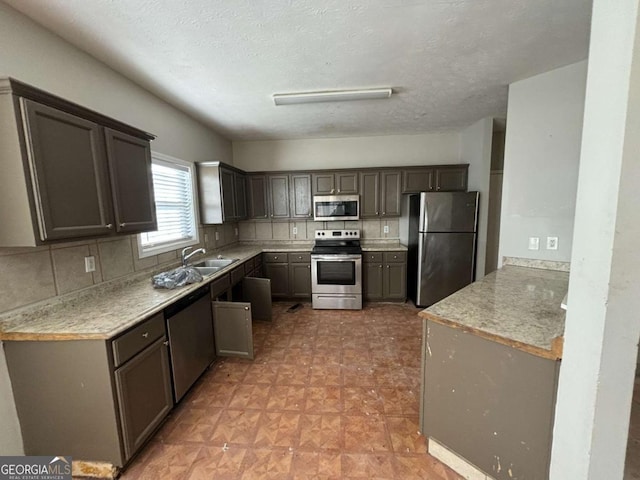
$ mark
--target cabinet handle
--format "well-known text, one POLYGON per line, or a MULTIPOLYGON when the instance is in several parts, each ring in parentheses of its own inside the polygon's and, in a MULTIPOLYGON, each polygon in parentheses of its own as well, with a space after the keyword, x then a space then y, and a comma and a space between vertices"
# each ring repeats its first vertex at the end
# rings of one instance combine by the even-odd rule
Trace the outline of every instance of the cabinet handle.
POLYGON ((165 341, 164 340, 163 345, 168 346, 169 346, 169 341, 167 341, 169 340, 165 341))
POLYGON ((108 224, 107 225, 106 223, 105 228, 110 229, 114 226, 110 223, 108 224))
POLYGON ((122 228, 126 227, 127 224, 125 223, 120 223, 120 227, 122 228))
POLYGON ((382 215, 386 215, 386 212, 382 212, 382 215))
POLYGON ((307 265, 307 268, 310 269, 310 265, 307 265))
POLYGON ((248 311, 249 309, 248 305, 247 307, 246 305, 244 308, 245 311, 248 311))
POLYGON ((382 265, 379 265, 379 268, 382 268, 382 265))
POLYGON ((398 258, 397 255, 394 255, 393 258, 396 259, 398 258))
POLYGON ((390 267, 390 265, 387 265, 386 268, 389 269, 390 267))
POLYGON ((278 256, 275 256, 273 257, 275 261, 276 260, 278 259, 278 256))
POLYGON ((376 215, 379 215, 379 213, 380 212, 376 211, 376 215))
POLYGON ((143 338, 148 338, 149 334, 148 332, 144 332, 142 335, 143 338))
POLYGON ((341 189, 338 189, 338 193, 341 193, 341 189))
POLYGON ((335 191, 334 189, 331 189, 331 190, 332 195, 335 191))
POLYGON ((440 188, 442 187, 438 186, 437 185, 436 190, 440 190, 440 188))

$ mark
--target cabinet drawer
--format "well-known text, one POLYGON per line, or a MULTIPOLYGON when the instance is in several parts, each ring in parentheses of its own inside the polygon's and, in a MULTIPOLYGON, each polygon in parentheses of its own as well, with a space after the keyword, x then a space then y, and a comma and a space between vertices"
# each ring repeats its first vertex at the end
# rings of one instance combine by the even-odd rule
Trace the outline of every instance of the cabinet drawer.
POLYGON ((384 263, 405 263, 406 261, 406 252, 402 251, 397 251, 399 252, 384 252, 384 263))
POLYGON ((363 252, 363 260, 364 262, 375 263, 382 263, 383 259, 383 255, 382 252, 363 252))
POLYGON ((265 253, 263 254, 264 258, 264 262, 267 263, 275 263, 288 262, 288 254, 286 253, 265 253))
POLYGON ((290 253, 289 255, 289 259, 291 263, 310 263, 311 259, 310 257, 311 255, 310 253, 302 252, 296 252, 294 253, 290 253))
POLYGON ((115 368, 121 365, 152 343, 157 339, 165 334, 165 326, 163 313, 158 313, 152 317, 114 340, 112 344, 115 368))
POLYGON ((250 274, 253 270, 255 268, 254 265, 254 259, 252 258, 244 262, 244 270, 245 276, 250 274))
POLYGON ((231 271, 230 275, 231 279, 231 286, 235 285, 240 282, 244 278, 245 274, 244 266, 240 265, 231 271))
POLYGON ((226 274, 221 277, 215 280, 210 283, 211 298, 215 300, 219 295, 228 290, 231 285, 230 274, 226 274))

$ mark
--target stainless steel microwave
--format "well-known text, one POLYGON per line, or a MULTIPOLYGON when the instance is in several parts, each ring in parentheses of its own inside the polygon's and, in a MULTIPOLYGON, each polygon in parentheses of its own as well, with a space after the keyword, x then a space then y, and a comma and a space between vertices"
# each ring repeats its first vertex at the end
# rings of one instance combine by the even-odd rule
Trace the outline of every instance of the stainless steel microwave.
POLYGON ((359 220, 360 206, 360 200, 359 195, 316 196, 313 199, 314 221, 321 221, 350 220, 359 220))

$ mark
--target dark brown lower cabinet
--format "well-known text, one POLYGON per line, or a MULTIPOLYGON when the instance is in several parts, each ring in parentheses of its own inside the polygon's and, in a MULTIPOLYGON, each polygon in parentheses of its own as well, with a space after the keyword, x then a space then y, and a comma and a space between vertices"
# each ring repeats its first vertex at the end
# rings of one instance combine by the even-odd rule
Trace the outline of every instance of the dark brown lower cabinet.
POLYGON ((476 334, 428 320, 424 325, 423 332, 420 425, 424 435, 435 440, 497 480, 526 479, 548 479, 557 386, 560 361, 544 358, 482 337, 476 334))
POLYGON ((126 458, 130 458, 144 443, 155 430, 173 407, 173 402, 169 366, 168 350, 165 344, 167 337, 162 337, 155 342, 121 367, 115 371, 115 380, 119 406, 125 454, 126 458))
POLYGON ((406 252, 402 251, 396 252, 365 252, 363 255, 363 293, 365 300, 372 301, 406 301, 406 277, 407 273, 406 256, 406 252))
POLYGON ((254 359, 252 332, 252 321, 251 304, 243 302, 219 302, 212 302, 216 356, 238 357, 250 359, 254 359))
POLYGON ((154 432, 173 406, 170 371, 163 316, 159 314, 112 340, 30 341, 5 342, 4 347, 23 439, 25 455, 49 455, 53 452, 65 452, 78 460, 108 462, 119 467, 123 466, 154 432))

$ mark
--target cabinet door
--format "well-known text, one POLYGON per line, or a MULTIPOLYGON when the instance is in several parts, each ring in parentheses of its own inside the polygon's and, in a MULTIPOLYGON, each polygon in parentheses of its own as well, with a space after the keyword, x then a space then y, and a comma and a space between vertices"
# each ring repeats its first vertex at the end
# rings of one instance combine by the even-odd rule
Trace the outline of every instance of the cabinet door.
POLYGON ((235 200, 235 185, 234 172, 221 168, 220 172, 222 199, 223 221, 231 221, 236 219, 235 200))
POLYGON ((310 298, 311 296, 311 268, 310 264, 302 263, 291 263, 289 266, 289 274, 291 289, 291 297, 310 298))
POLYGON ((214 331, 216 351, 216 355, 221 356, 234 357, 238 357, 250 359, 254 358, 252 333, 251 308, 251 303, 235 302, 212 302, 214 331))
POLYGON ((386 217, 393 216, 400 216, 401 192, 401 176, 399 171, 383 171, 381 175, 381 215, 386 217))
POLYGON ((292 174, 290 179, 291 183, 291 217, 298 218, 309 218, 312 216, 311 189, 311 174, 292 174))
POLYGON ((337 189, 337 194, 358 194, 358 172, 341 172, 335 174, 335 181, 337 189))
POLYGON ((248 192, 248 197, 249 203, 248 214, 249 218, 256 219, 265 219, 269 217, 268 211, 267 178, 265 175, 248 175, 248 181, 249 185, 248 192))
POLYGON ((140 447, 162 421, 173 406, 170 374, 166 337, 163 336, 124 365, 115 371, 115 381, 121 420, 125 454, 126 459, 130 458, 140 447))
POLYGON ((371 301, 382 300, 383 296, 383 265, 380 263, 367 263, 363 263, 363 294, 365 299, 371 301))
POLYGON ((94 123, 75 116, 29 100, 20 99, 25 122, 27 151, 31 170, 36 213, 41 241, 105 234, 114 230, 113 225, 107 166, 102 128, 94 123))
POLYGON ((290 218, 289 186, 289 176, 285 174, 285 175, 268 175, 269 197, 269 202, 270 218, 290 218))
POLYGON ((364 218, 369 217, 375 217, 379 216, 379 204, 380 200, 379 183, 380 176, 379 172, 360 172, 360 196, 361 194, 360 216, 364 218))
POLYGON ((436 185, 435 187, 436 191, 467 191, 467 185, 468 165, 462 166, 436 168, 436 185))
POLYGON ((405 300, 406 296, 406 264, 402 263, 390 263, 385 265, 383 280, 383 296, 385 300, 405 300))
POLYGON ((313 193, 315 195, 330 195, 335 193, 334 177, 333 173, 315 173, 312 175, 313 193))
POLYGON ((288 263, 267 263, 263 265, 265 276, 271 280, 271 289, 273 297, 289 297, 289 278, 288 263))
POLYGON ((149 142, 111 129, 105 129, 108 161, 111 178, 111 184, 115 215, 116 231, 130 233, 152 231, 157 229, 156 213, 151 168, 151 155, 149 142))
POLYGON ((402 175, 402 193, 414 193, 425 192, 434 190, 434 171, 430 168, 418 168, 412 169, 403 170, 402 175))
POLYGON ((242 220, 247 218, 247 206, 246 183, 246 176, 242 174, 236 172, 234 173, 235 187, 235 207, 236 219, 242 220))
POLYGON ((272 307, 271 280, 264 278, 255 278, 245 277, 242 282, 243 297, 243 301, 251 303, 252 315, 253 319, 265 321, 272 321, 272 307))

